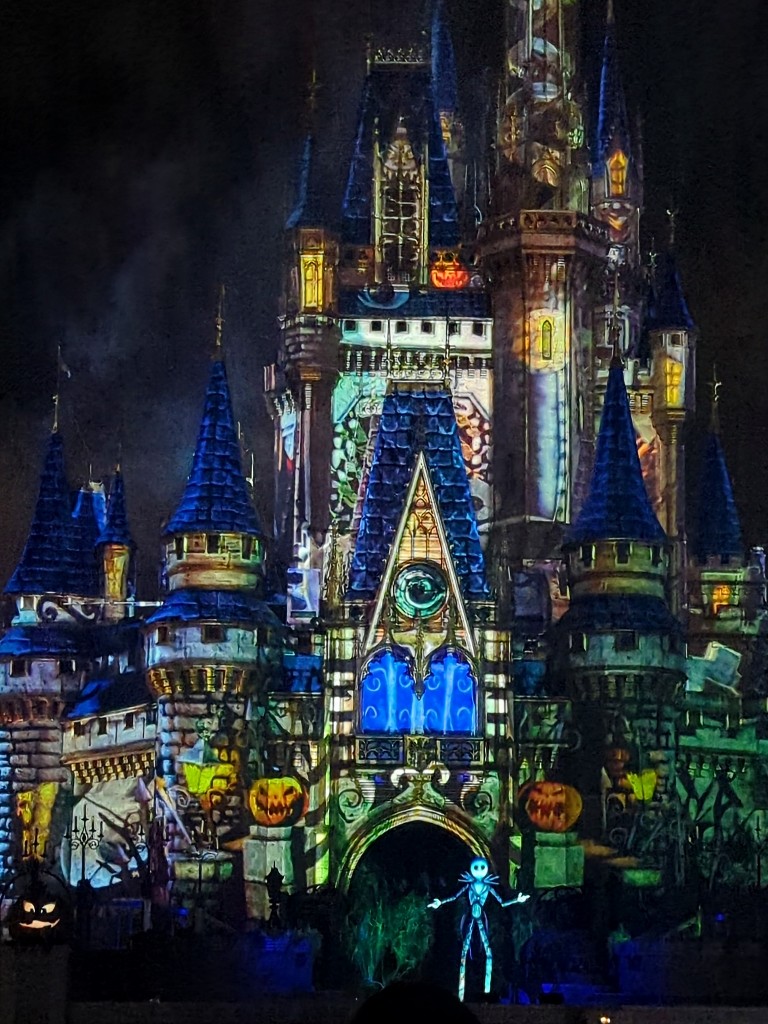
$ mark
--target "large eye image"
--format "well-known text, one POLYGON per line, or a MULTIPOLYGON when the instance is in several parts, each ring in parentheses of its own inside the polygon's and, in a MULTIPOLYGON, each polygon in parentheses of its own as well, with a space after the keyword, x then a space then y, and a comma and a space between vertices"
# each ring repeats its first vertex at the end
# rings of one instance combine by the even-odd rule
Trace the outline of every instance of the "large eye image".
POLYGON ((447 584, 444 576, 438 567, 429 563, 417 563, 402 568, 395 577, 393 588, 394 599, 397 610, 402 614, 411 618, 428 618, 438 613, 445 604, 447 597, 447 584))

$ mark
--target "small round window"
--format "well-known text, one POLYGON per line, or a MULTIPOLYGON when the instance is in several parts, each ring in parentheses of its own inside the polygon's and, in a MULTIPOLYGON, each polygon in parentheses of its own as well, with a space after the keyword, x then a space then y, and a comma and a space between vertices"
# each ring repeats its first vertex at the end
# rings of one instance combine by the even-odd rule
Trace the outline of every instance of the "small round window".
POLYGON ((441 611, 447 601, 448 589, 446 580, 442 572, 437 566, 430 563, 415 563, 401 568, 394 579, 393 592, 395 606, 402 615, 412 618, 429 618, 441 611))

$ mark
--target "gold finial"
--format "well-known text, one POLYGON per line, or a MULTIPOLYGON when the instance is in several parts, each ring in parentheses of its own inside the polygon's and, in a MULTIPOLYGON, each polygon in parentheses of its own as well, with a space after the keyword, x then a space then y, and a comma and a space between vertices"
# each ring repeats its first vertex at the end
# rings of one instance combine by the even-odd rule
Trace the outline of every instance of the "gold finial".
POLYGON ((217 355, 220 355, 222 347, 222 342, 224 319, 223 312, 224 308, 225 288, 223 282, 220 286, 219 296, 216 319, 215 347, 217 355))
POLYGON ((722 387, 722 381, 718 380, 716 365, 713 363, 712 380, 709 385, 711 406, 710 411, 710 429, 712 433, 719 434, 720 427, 718 406, 720 398, 720 391, 722 387))

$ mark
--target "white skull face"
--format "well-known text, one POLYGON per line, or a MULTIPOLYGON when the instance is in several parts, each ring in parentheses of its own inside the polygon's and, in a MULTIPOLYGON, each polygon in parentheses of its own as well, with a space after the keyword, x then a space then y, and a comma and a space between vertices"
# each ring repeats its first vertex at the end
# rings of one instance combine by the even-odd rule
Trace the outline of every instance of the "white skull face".
POLYGON ((487 877, 489 870, 487 859, 478 857, 473 860, 470 866, 470 871, 472 875, 476 880, 481 881, 487 877))

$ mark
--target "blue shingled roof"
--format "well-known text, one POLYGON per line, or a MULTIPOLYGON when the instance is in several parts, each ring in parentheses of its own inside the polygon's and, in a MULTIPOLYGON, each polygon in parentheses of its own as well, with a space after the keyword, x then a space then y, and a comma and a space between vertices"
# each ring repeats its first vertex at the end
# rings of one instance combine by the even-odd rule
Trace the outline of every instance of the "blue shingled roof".
POLYGON ((431 32, 431 63, 433 91, 436 109, 440 112, 456 113, 458 109, 456 66, 452 39, 445 15, 443 0, 435 0, 431 32))
POLYGON ((318 197, 316 192, 313 168, 314 139, 311 135, 307 135, 302 152, 296 204, 286 221, 285 226, 287 230, 304 227, 316 227, 323 224, 318 197))
POLYGON ((372 212, 374 132, 378 130, 379 144, 385 146, 393 137, 401 117, 417 158, 421 158, 426 148, 428 152, 427 176, 429 183, 429 246, 456 246, 460 240, 458 212, 433 93, 430 69, 420 66, 411 66, 374 64, 364 86, 355 144, 343 203, 342 238, 348 244, 367 245, 371 242, 372 212))
POLYGON ((111 544, 122 545, 130 547, 134 546, 128 522, 125 500, 125 493, 122 472, 118 469, 113 476, 106 507, 106 520, 97 540, 97 545, 111 544))
POLYGON ((165 535, 194 532, 211 533, 227 532, 261 536, 261 531, 241 467, 239 446, 224 363, 218 359, 213 363, 205 400, 204 410, 191 470, 182 500, 164 530, 165 535))
POLYGON ((694 322, 687 307, 673 251, 668 251, 661 256, 652 279, 645 325, 646 330, 693 329, 694 322))
POLYGON ((100 569, 95 550, 102 524, 99 521, 98 497, 92 490, 84 488, 78 494, 72 518, 71 530, 73 539, 72 556, 69 560, 67 575, 68 583, 68 592, 79 596, 96 597, 101 593, 100 576, 100 569))
POLYGON ((459 440, 459 436, 450 393, 444 388, 395 390, 385 396, 350 574, 349 598, 370 599, 375 595, 403 508, 404 499, 411 479, 417 450, 423 448, 457 574, 466 597, 483 598, 488 592, 474 506, 459 440))
POLYGON ((697 559, 704 563, 709 556, 724 559, 744 557, 744 548, 739 517, 720 439, 717 432, 713 431, 708 435, 702 466, 699 491, 698 528, 694 548, 697 559))
POLYGON ((73 514, 71 497, 65 475, 62 437, 55 431, 50 438, 41 478, 40 489, 27 541, 19 563, 5 589, 7 594, 69 594, 84 597, 96 597, 100 592, 99 570, 93 547, 99 527, 95 494, 88 489, 78 493, 73 514))
POLYGON ((38 657, 81 657, 86 659, 102 657, 110 654, 127 653, 130 658, 137 652, 139 620, 133 619, 114 624, 104 625, 99 624, 81 626, 56 622, 46 622, 30 625, 16 625, 7 630, 0 640, 0 657, 10 658, 38 657))
POLYGON ((152 704, 155 699, 146 686, 144 672, 127 672, 115 677, 88 681, 83 687, 76 702, 67 713, 67 720, 79 719, 152 704))
POLYGON ((625 100, 620 73, 615 21, 611 14, 608 20, 604 42, 600 84, 596 145, 596 157, 600 162, 610 155, 615 143, 625 154, 629 155, 631 142, 625 100))
POLYGON ((201 621, 235 625, 239 624, 249 627, 260 625, 280 627, 280 621, 263 601, 252 592, 243 590, 223 591, 186 588, 171 592, 156 611, 145 620, 148 626, 163 622, 196 622, 201 621))
POLYGON ((610 368, 595 456, 595 461, 588 496, 576 520, 566 533, 566 544, 605 539, 632 539, 663 543, 666 536, 650 504, 643 479, 637 450, 635 429, 633 424, 620 361, 614 359, 610 368))
POLYGON ((681 624, 671 613, 663 599, 650 595, 603 595, 585 596, 574 602, 558 622, 558 630, 587 632, 621 630, 634 630, 667 633, 678 633, 682 631, 681 624))
POLYGON ((473 288, 457 290, 441 289, 426 291, 396 292, 391 303, 383 302, 377 304, 375 297, 364 291, 345 289, 339 293, 339 315, 344 317, 379 319, 432 318, 486 319, 491 317, 490 296, 482 290, 473 288))

